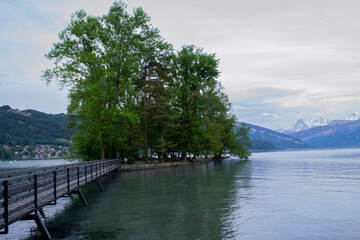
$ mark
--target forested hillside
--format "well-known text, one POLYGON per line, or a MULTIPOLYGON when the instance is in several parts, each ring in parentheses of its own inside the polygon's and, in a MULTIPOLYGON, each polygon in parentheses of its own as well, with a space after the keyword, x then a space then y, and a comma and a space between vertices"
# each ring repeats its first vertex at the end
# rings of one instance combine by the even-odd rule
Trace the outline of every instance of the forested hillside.
POLYGON ((33 110, 26 110, 22 111, 15 109, 13 109, 9 106, 5 105, 5 106, 0 107, 0 144, 9 145, 25 145, 40 144, 63 145, 68 145, 70 140, 71 134, 66 128, 67 122, 67 116, 64 114, 48 114, 33 110))

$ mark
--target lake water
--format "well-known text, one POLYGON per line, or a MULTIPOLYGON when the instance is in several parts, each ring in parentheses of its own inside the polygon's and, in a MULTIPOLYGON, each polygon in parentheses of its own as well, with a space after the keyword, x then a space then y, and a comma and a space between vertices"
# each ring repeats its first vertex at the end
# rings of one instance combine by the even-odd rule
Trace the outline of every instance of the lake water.
POLYGON ((39 160, 0 160, 0 172, 16 170, 26 168, 47 167, 59 165, 68 164, 73 163, 63 159, 43 159, 39 160))
MULTIPOLYGON (((247 161, 227 160, 220 163, 180 168, 112 174, 113 184, 103 181, 104 192, 100 192, 95 184, 91 184, 82 190, 90 206, 84 208, 76 195, 71 198, 61 198, 56 206, 45 207, 46 225, 54 239, 251 239, 340 239, 347 240, 360 238, 360 149, 338 149, 334 150, 299 151, 256 153, 247 161)), ((10 225, 10 235, 0 237, 0 239, 40 239, 40 234, 32 221, 21 221, 10 225)))

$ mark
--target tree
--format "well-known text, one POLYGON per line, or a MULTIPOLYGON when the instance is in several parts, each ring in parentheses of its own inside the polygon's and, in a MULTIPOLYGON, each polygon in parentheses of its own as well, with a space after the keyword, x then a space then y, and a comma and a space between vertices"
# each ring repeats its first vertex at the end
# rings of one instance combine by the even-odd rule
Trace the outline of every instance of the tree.
POLYGON ((226 151, 242 158, 247 158, 249 154, 247 150, 250 144, 247 135, 249 130, 243 126, 236 127, 235 117, 231 113, 231 105, 226 95, 222 91, 223 89, 217 79, 219 75, 218 66, 218 61, 213 54, 204 53, 203 50, 192 45, 186 46, 176 54, 173 63, 173 75, 175 83, 174 105, 178 112, 178 122, 180 126, 177 137, 179 139, 178 146, 185 160, 188 152, 192 153, 195 157, 201 153, 207 156, 212 155, 216 158, 221 158, 226 151))
POLYGON ((140 73, 140 67, 141 57, 139 48, 146 37, 146 33, 152 29, 149 25, 149 18, 141 8, 136 8, 131 16, 126 10, 126 5, 120 1, 113 4, 108 13, 102 17, 88 16, 83 10, 79 11, 73 16, 69 25, 59 34, 60 42, 54 44, 54 48, 47 54, 48 59, 55 59, 55 68, 44 70, 43 79, 48 83, 57 78, 62 87, 69 87, 69 97, 68 114, 76 116, 77 122, 71 126, 76 129, 76 134, 73 138, 74 143, 72 149, 85 160, 111 158, 115 157, 118 148, 124 148, 128 131, 140 121, 134 110, 135 82, 140 73))
POLYGON ((248 150, 251 146, 251 144, 249 136, 250 127, 249 127, 243 123, 239 125, 236 125, 231 134, 229 134, 229 140, 226 147, 228 148, 230 154, 237 156, 242 159, 247 159, 251 155, 248 151, 248 150))
POLYGON ((140 98, 137 102, 137 109, 139 114, 142 118, 142 123, 144 135, 144 156, 145 162, 148 162, 149 148, 151 157, 154 144, 158 142, 168 122, 169 117, 168 113, 170 108, 170 95, 168 89, 171 79, 169 73, 170 54, 172 51, 172 46, 163 40, 159 33, 159 29, 149 29, 146 33, 146 41, 143 41, 140 48, 141 52, 141 64, 142 72, 136 84, 136 89, 140 98))
POLYGON ((183 157, 186 161, 187 152, 190 152, 196 155, 200 154, 203 148, 202 143, 203 134, 201 108, 203 107, 201 99, 208 90, 215 87, 219 73, 218 68, 218 60, 216 59, 214 54, 207 54, 203 52, 203 50, 191 45, 189 46, 184 46, 177 54, 174 58, 172 70, 174 80, 175 94, 174 105, 178 112, 178 123, 181 128, 179 129, 178 136, 179 141, 178 143, 179 149, 182 153, 183 157))
POLYGON ((175 54, 171 45, 160 36, 158 29, 151 26, 149 16, 140 8, 135 9, 132 14, 128 13, 123 2, 117 0, 103 17, 88 16, 82 9, 73 15, 70 23, 59 35, 59 42, 55 43, 52 50, 47 54, 47 58, 54 61, 54 67, 44 70, 42 77, 47 83, 57 80, 61 86, 69 89, 69 97, 68 114, 71 121, 70 127, 76 131, 72 139, 71 156, 80 156, 83 160, 103 159, 121 157, 133 161, 142 155, 147 163, 148 157, 156 153, 161 162, 170 151, 174 157, 176 152, 182 152, 182 157, 186 162, 188 153, 193 154, 193 158, 203 153, 219 156, 232 149, 239 155, 246 149, 237 148, 236 136, 242 137, 243 135, 234 131, 235 121, 230 112, 231 106, 217 79, 219 75, 218 62, 214 54, 208 54, 192 45, 184 47, 175 54))
POLYGON ((0 159, 13 159, 14 157, 14 153, 11 149, 7 149, 6 151, 5 147, 1 146, 0 147, 0 159))

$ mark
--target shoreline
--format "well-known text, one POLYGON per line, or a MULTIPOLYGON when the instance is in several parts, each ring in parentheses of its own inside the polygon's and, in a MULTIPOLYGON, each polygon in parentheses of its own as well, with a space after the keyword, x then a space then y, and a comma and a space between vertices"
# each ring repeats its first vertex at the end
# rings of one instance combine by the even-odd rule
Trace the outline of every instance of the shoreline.
POLYGON ((122 164, 118 170, 118 171, 123 172, 127 172, 145 170, 163 169, 166 168, 172 168, 184 166, 198 165, 210 162, 214 162, 214 160, 212 159, 200 159, 193 162, 165 162, 161 163, 157 162, 153 163, 149 163, 145 164, 146 163, 130 164, 122 164))

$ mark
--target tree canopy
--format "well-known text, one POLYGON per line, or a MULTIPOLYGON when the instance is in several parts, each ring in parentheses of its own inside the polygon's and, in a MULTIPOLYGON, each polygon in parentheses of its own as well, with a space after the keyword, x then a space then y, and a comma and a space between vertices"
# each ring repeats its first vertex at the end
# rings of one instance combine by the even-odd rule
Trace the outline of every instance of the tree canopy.
POLYGON ((155 154, 160 161, 181 158, 186 161, 188 157, 206 156, 220 157, 225 153, 231 153, 243 158, 248 158, 249 140, 247 136, 248 130, 245 126, 236 127, 235 118, 230 112, 231 106, 218 80, 219 74, 218 65, 219 61, 214 54, 208 54, 193 45, 185 46, 175 53, 172 46, 161 37, 159 30, 151 25, 149 16, 140 8, 134 9, 132 13, 128 12, 124 3, 120 1, 115 1, 107 14, 100 17, 92 16, 81 10, 73 15, 69 24, 59 35, 59 42, 54 43, 52 50, 46 55, 48 59, 54 61, 54 67, 44 70, 42 77, 48 84, 55 80, 63 87, 69 89, 69 96, 68 114, 74 122, 70 125, 75 131, 71 148, 74 154, 86 160, 115 158, 119 157, 134 160, 142 157, 146 162, 155 154))

